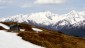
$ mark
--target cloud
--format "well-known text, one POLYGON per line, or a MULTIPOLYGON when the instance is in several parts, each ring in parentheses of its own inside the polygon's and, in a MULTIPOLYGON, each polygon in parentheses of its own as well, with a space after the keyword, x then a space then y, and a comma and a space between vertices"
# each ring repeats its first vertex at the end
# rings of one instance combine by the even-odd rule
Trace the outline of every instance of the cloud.
POLYGON ((13 6, 23 8, 27 8, 32 7, 33 4, 28 1, 20 0, 0 0, 0 9, 4 8, 1 6, 5 6, 5 7, 9 6, 13 6))
POLYGON ((20 8, 28 8, 33 6, 33 5, 29 3, 27 3, 19 5, 22 7, 20 8))
POLYGON ((65 0, 32 0, 34 1, 26 0, 0 0, 0 6, 4 6, 8 7, 9 6, 13 6, 23 8, 27 8, 37 6, 43 4, 60 4, 65 2, 65 0))
POLYGON ((13 2, 15 0, 0 0, 0 4, 9 4, 13 2))
POLYGON ((35 0, 35 3, 40 4, 60 4, 65 2, 65 0, 35 0))

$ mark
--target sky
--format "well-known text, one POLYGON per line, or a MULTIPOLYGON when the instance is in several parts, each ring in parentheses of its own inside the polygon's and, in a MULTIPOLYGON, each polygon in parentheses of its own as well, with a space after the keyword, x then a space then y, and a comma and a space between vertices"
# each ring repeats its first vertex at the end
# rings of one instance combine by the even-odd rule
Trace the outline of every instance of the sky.
POLYGON ((85 11, 85 0, 0 0, 0 17, 13 16, 13 15, 22 14, 28 14, 38 12, 50 11, 54 13, 62 14, 67 13, 73 10, 80 11, 85 11))

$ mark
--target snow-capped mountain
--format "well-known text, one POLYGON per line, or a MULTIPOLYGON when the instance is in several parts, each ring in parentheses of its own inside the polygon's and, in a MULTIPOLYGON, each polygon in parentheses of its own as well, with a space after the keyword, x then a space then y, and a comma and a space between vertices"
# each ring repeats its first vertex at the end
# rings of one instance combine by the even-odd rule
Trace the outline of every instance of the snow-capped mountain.
POLYGON ((13 17, 4 18, 0 19, 0 21, 2 21, 5 22, 3 21, 7 22, 11 21, 16 22, 21 22, 19 23, 23 22, 27 22, 26 23, 38 26, 44 27, 50 29, 62 31, 67 34, 78 36, 85 36, 85 31, 84 33, 85 29, 85 11, 83 11, 79 12, 74 10, 70 12, 69 13, 60 15, 58 14, 53 13, 49 11, 45 12, 34 13, 27 15, 22 15, 24 14, 19 15, 11 16, 13 17), (82 34, 84 35, 80 35, 80 33, 82 34))

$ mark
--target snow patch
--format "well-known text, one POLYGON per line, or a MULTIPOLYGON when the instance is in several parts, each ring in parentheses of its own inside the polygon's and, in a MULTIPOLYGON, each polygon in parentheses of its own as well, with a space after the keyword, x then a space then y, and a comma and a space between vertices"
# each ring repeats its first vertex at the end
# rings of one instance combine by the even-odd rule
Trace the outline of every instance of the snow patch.
POLYGON ((0 27, 1 26, 6 29, 10 29, 9 28, 7 25, 0 23, 0 27))
POLYGON ((20 31, 25 31, 25 29, 20 29, 20 31))
POLYGON ((36 28, 31 28, 35 31, 38 32, 42 32, 43 30, 36 28))
POLYGON ((31 43, 29 42, 27 42, 21 39, 21 37, 17 36, 16 33, 12 33, 1 30, 0 31, 0 48, 45 48, 31 43))

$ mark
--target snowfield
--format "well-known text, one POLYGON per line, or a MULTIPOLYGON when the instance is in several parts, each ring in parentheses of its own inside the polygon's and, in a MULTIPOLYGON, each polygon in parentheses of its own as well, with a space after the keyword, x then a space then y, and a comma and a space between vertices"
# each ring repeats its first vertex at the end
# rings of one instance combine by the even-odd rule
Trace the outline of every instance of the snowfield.
POLYGON ((29 42, 27 42, 21 39, 21 37, 17 36, 16 33, 12 33, 1 30, 0 31, 0 48, 45 48, 31 43, 29 42))

